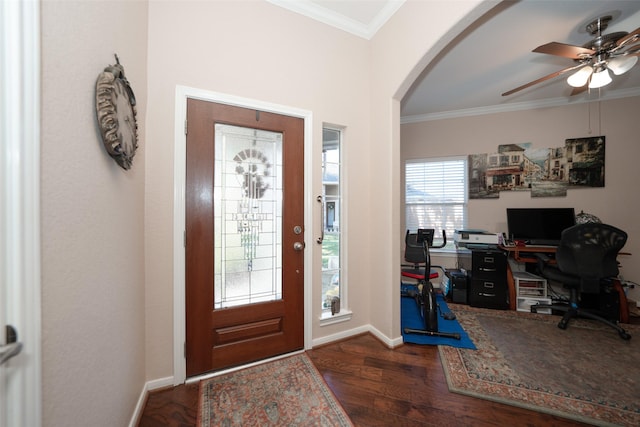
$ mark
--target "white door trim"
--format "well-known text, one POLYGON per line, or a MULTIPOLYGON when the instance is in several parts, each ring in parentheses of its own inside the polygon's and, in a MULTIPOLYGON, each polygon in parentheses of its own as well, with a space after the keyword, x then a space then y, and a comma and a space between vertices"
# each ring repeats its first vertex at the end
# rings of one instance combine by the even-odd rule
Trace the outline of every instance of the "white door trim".
POLYGON ((0 340, 5 341, 4 324, 12 324, 17 329, 18 339, 23 345, 22 352, 1 366, 0 384, 2 399, 0 406, 0 425, 40 427, 42 420, 41 333, 40 223, 40 1, 19 2, 3 1, 0 5, 0 73, 3 77, 0 82, 3 101, 0 105, 0 217, 0 289, 4 295, 0 295, 0 340))
POLYGON ((186 360, 184 356, 184 348, 186 336, 185 313, 185 249, 184 245, 185 227, 186 138, 185 129, 187 99, 190 98, 270 112, 304 119, 304 131, 305 145, 304 160, 305 164, 304 205, 305 236, 306 248, 304 258, 305 267, 304 282, 304 349, 311 349, 312 329, 312 276, 311 272, 312 250, 315 246, 310 243, 313 239, 311 222, 313 205, 311 187, 312 113, 308 111, 261 101, 178 85, 176 89, 175 105, 174 190, 173 259, 174 273, 173 281, 174 319, 174 385, 185 383, 186 377, 186 360))

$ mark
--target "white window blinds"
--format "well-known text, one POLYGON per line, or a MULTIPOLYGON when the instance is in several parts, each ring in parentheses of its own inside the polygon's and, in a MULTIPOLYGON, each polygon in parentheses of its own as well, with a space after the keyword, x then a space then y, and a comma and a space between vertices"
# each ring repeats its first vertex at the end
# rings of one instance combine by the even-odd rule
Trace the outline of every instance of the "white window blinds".
POLYGON ((454 229, 465 229, 467 204, 467 158, 452 158, 448 159, 408 160, 405 165, 405 204, 406 228, 413 231, 419 228, 434 228, 438 237, 442 229, 446 230, 448 239, 452 240, 454 229))

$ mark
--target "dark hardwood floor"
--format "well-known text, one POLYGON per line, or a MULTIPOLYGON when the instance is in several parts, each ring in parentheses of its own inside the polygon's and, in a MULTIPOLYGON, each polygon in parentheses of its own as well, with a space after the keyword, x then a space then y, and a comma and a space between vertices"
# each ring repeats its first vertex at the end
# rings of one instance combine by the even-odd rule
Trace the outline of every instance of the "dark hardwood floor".
MULTIPOLYGON (((549 415, 449 392, 440 361, 437 347, 406 344, 391 350, 370 334, 365 334, 310 350, 308 354, 356 426, 577 426, 586 425, 549 415)), ((139 426, 195 426, 198 408, 198 384, 190 384, 150 393, 139 426)))

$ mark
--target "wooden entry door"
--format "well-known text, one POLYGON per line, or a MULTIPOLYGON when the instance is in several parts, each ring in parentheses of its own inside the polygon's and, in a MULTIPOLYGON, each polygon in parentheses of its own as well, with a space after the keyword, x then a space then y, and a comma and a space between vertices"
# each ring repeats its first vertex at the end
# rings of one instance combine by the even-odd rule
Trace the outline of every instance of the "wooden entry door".
POLYGON ((304 348, 304 119, 192 99, 187 100, 186 208, 186 375, 191 376, 270 357, 304 348))

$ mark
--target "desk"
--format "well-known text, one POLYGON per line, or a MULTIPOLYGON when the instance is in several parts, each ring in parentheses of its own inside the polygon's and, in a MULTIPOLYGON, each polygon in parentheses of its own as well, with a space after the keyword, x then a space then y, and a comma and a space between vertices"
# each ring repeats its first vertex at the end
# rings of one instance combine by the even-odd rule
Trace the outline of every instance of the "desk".
POLYGON ((522 246, 506 247, 500 246, 500 248, 512 254, 514 259, 519 262, 537 263, 537 258, 536 258, 530 254, 534 253, 542 253, 555 254, 557 248, 552 246, 522 246))
MULTIPOLYGON (((537 259, 531 254, 536 253, 556 254, 556 247, 544 246, 512 246, 510 247, 500 246, 500 249, 504 250, 518 262, 529 263, 537 263, 537 259)), ((626 296, 619 280, 615 279, 613 283, 614 288, 620 297, 620 323, 629 323, 629 314, 626 296)), ((517 310, 516 288, 512 270, 509 263, 507 263, 507 283, 509 295, 509 310, 517 310)), ((630 255, 630 253, 620 251, 618 255, 630 255)), ((556 263, 553 259, 549 262, 556 263)))

